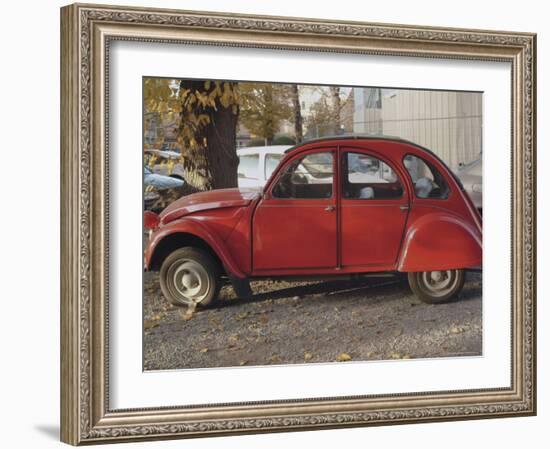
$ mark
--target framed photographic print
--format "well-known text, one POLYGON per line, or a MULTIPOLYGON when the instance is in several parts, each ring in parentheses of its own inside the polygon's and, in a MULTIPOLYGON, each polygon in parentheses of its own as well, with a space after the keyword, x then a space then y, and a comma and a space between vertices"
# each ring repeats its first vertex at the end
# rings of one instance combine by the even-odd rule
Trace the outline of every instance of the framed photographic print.
POLYGON ((61 404, 62 441, 77 444, 532 415, 536 413, 535 268, 535 147, 536 35, 525 33, 424 27, 77 4, 61 8, 62 263, 61 404))

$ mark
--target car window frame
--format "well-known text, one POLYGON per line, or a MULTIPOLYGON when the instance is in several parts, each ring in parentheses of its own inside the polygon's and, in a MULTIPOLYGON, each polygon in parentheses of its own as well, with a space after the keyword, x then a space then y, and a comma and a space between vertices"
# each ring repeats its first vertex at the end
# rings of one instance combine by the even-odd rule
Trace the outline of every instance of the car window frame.
MULTIPOLYGON (((447 174, 443 172, 434 164, 421 155, 416 154, 412 152, 407 152, 402 156, 401 162, 404 171, 408 177, 409 181, 411 185, 411 195, 415 200, 424 201, 428 201, 432 200, 439 201, 446 201, 450 200, 453 194, 453 190, 452 185, 449 181, 447 174), (419 197, 416 193, 415 184, 410 173, 405 164, 405 158, 408 156, 412 156, 417 158, 424 162, 428 168, 432 167, 439 172, 439 174, 447 185, 447 194, 444 198, 440 197, 429 197, 425 198, 419 197)), ((452 178, 456 181, 457 177, 452 171, 444 166, 443 168, 447 170, 451 173, 452 178)))
POLYGON ((341 175, 340 186, 340 195, 341 201, 351 201, 386 202, 402 202, 404 198, 409 202, 409 193, 406 191, 409 189, 405 181, 394 163, 385 158, 381 155, 363 148, 346 147, 340 150, 339 171, 341 175), (344 161, 348 153, 354 153, 363 154, 372 158, 374 158, 382 162, 391 168, 401 186, 402 191, 400 196, 393 198, 349 198, 344 196, 345 184, 348 178, 349 172, 343 168, 348 168, 347 163, 347 159, 345 163, 344 161))
POLYGON ((264 157, 263 166, 263 171, 264 179, 266 180, 270 178, 277 169, 281 162, 284 158, 284 154, 276 153, 265 153, 264 157), (270 156, 277 156, 279 157, 279 161, 277 165, 269 175, 267 173, 267 161, 269 157, 270 156))
POLYGON ((267 195, 264 199, 272 201, 281 201, 286 202, 291 201, 300 203, 307 202, 318 202, 336 204, 339 193, 337 181, 338 175, 337 156, 338 152, 336 147, 318 147, 299 152, 284 162, 284 165, 279 166, 273 179, 266 190, 267 195), (281 198, 274 195, 273 191, 280 179, 287 169, 287 167, 298 159, 302 159, 311 154, 316 154, 319 153, 332 153, 332 193, 330 197, 326 198, 281 198))

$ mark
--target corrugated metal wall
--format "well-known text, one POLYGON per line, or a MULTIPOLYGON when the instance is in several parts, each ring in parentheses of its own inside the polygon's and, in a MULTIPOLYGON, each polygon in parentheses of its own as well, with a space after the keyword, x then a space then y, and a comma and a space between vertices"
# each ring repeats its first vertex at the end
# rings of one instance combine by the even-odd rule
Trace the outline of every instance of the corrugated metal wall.
POLYGON ((398 136, 429 148, 441 157, 455 171, 461 163, 467 163, 479 158, 482 148, 482 93, 441 91, 411 90, 384 90, 380 91, 381 101, 373 107, 362 99, 370 97, 369 92, 373 89, 354 89, 358 91, 356 95, 356 107, 354 117, 354 132, 381 133, 385 135, 398 136))

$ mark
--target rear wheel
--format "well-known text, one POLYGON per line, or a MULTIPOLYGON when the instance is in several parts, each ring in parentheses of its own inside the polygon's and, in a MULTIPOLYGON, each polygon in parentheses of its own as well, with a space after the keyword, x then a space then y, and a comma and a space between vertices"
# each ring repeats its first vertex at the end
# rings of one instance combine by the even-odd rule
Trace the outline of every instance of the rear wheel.
POLYGON ((173 252, 163 261, 160 272, 160 283, 163 294, 172 304, 180 306, 205 306, 212 303, 217 297, 221 286, 219 267, 213 257, 205 251, 194 247, 184 247, 173 252))
POLYGON ((458 294, 462 290, 465 280, 465 271, 457 268, 452 270, 448 270, 424 272, 414 272, 408 273, 408 279, 411 290, 415 293, 418 298, 427 303, 442 303, 448 301, 458 294))

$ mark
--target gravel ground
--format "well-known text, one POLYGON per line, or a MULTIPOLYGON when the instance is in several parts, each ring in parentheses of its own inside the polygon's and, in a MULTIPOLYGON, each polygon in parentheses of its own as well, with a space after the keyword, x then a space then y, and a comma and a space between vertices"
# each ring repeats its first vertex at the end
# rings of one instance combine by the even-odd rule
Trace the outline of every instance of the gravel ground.
POLYGON ((186 308, 174 307, 163 298, 159 286, 157 273, 145 273, 144 286, 144 369, 149 370, 327 362, 482 355, 482 325, 481 274, 469 273, 464 289, 457 300, 448 304, 430 305, 420 302, 410 291, 406 283, 395 278, 380 278, 357 281, 305 282, 265 281, 252 283, 253 297, 246 300, 238 300, 229 286, 222 288, 220 301, 210 308, 189 313, 186 308))

